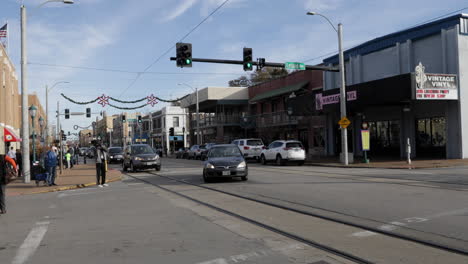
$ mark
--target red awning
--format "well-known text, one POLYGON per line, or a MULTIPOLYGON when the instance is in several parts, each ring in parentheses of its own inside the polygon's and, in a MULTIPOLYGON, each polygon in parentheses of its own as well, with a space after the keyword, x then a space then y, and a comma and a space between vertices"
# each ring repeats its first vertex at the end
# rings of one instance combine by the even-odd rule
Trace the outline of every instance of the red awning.
POLYGON ((9 127, 4 127, 4 141, 7 142, 20 142, 23 140, 12 130, 14 129, 7 128, 9 127))

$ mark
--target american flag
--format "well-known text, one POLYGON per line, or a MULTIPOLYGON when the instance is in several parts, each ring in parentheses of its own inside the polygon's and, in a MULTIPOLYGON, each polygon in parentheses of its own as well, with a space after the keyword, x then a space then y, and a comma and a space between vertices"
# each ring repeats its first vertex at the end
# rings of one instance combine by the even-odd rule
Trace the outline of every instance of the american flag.
POLYGON ((0 28, 0 38, 3 37, 3 38, 7 37, 7 24, 4 25, 4 26, 0 28))

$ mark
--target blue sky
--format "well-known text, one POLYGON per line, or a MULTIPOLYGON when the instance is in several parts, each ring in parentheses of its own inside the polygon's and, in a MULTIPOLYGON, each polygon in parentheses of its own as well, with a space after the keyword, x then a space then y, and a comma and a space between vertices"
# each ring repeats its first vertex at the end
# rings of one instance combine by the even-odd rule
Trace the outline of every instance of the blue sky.
MULTIPOLYGON (((225 0, 75 0, 75 5, 66 5, 59 3, 49 3, 41 8, 35 8, 46 0, 24 0, 28 13, 28 58, 29 92, 37 92, 45 104, 44 85, 66 80, 71 83, 57 86, 50 95, 49 100, 52 115, 58 99, 63 109, 68 107, 72 111, 84 111, 85 106, 72 104, 58 95, 62 92, 78 101, 89 101, 103 94, 127 100, 134 100, 151 94, 168 99, 179 97, 190 92, 190 88, 177 83, 186 83, 194 87, 227 86, 228 81, 244 74, 241 65, 225 65, 193 63, 193 68, 178 69, 168 57, 175 56, 174 49, 157 62, 130 87, 137 74, 149 66, 162 54, 225 0), (96 71, 71 68, 41 66, 33 63, 123 70, 132 73, 96 71)), ((336 24, 340 21, 344 26, 344 46, 348 48, 374 38, 400 30, 468 6, 468 2, 459 0, 395 0, 389 1, 373 0, 230 0, 227 4, 184 40, 193 44, 193 57, 233 59, 242 59, 242 47, 253 47, 254 58, 261 57, 274 62, 305 61, 309 64, 320 63, 324 55, 336 52, 337 48, 336 34, 325 20, 317 16, 305 16, 306 11, 316 11, 326 15, 336 24)), ((20 0, 0 0, 0 21, 9 20, 10 40, 10 56, 19 74, 20 69, 19 12, 20 0)), ((73 125, 88 126, 92 120, 76 116, 62 122, 65 131, 73 131, 73 125)), ((110 114, 121 112, 116 109, 92 104, 93 113, 105 110, 110 114)), ((154 107, 145 107, 142 112, 155 111, 165 105, 160 103, 154 107)))

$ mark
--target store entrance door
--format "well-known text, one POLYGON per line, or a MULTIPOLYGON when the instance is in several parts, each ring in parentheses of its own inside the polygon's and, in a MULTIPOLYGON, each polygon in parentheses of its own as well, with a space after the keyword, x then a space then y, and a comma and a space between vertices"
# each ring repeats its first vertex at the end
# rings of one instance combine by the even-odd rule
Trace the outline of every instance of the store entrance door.
POLYGON ((376 121, 368 122, 369 126, 370 134, 370 149, 369 154, 374 157, 400 157, 400 124, 399 120, 393 120, 391 121, 376 121))
POLYGON ((416 120, 416 154, 418 157, 431 158, 446 158, 446 121, 445 117, 432 117, 430 118, 424 118, 416 120))

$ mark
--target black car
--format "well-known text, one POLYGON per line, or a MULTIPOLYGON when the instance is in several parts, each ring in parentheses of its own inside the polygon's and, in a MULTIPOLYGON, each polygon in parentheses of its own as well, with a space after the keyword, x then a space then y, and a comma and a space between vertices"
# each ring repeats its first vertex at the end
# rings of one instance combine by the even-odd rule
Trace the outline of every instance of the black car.
POLYGON ((176 152, 176 159, 182 158, 186 158, 188 153, 188 148, 179 148, 176 152))
POLYGON ((193 145, 187 152, 187 159, 199 159, 201 157, 201 153, 200 146, 198 145, 193 145))
POLYGON ((211 148, 208 153, 207 157, 207 161, 204 162, 203 179, 205 182, 209 182, 212 178, 225 177, 239 177, 245 182, 248 178, 248 167, 246 162, 242 154, 237 146, 233 144, 225 144, 221 145, 216 145, 211 148))
POLYGON ((215 143, 208 143, 204 145, 202 145, 200 146, 201 156, 201 160, 206 160, 207 158, 208 153, 211 148, 217 144, 215 143))
POLYGON ((127 146, 124 150, 124 159, 122 163, 123 169, 125 172, 129 167, 133 173, 138 170, 145 169, 150 169, 152 168, 158 171, 161 169, 161 161, 159 156, 149 145, 145 144, 134 144, 127 146))
POLYGON ((109 163, 115 162, 119 162, 119 163, 123 161, 123 149, 120 147, 110 147, 108 150, 109 159, 109 163))

